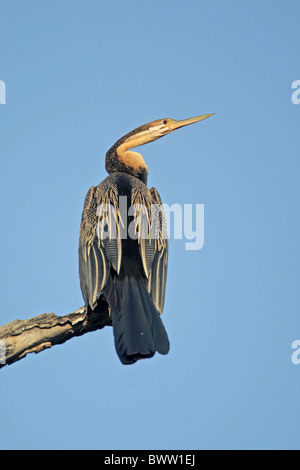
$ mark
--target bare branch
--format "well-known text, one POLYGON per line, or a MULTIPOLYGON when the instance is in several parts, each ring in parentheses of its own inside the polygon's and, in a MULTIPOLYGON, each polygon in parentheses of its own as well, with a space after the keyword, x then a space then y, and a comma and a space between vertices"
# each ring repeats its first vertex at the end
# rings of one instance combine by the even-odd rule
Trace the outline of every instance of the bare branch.
POLYGON ((105 311, 89 312, 85 306, 73 312, 64 316, 57 316, 53 313, 47 314, 43 314, 27 320, 16 320, 0 327, 0 368, 18 361, 23 358, 29 353, 38 353, 57 344, 61 344, 74 337, 100 329, 107 325, 111 325, 110 317, 105 311))

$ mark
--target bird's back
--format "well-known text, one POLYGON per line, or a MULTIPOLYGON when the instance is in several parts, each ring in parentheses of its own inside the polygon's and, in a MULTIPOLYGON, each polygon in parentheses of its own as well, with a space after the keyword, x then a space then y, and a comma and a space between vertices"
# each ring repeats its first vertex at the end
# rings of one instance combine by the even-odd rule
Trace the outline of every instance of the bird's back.
MULTIPOLYGON (((123 363, 132 363, 141 358, 154 356, 156 350, 165 355, 169 349, 169 342, 160 317, 159 307, 155 304, 158 281, 163 284, 160 289, 164 298, 166 275, 159 280, 156 272, 150 272, 153 264, 157 268, 162 252, 158 250, 158 240, 151 240, 151 205, 156 202, 153 198, 153 194, 141 180, 125 173, 117 172, 110 175, 96 187, 91 188, 86 197, 81 223, 79 253, 79 269, 81 288, 86 304, 95 310, 104 299, 111 314, 117 352, 123 363), (142 237, 141 215, 149 229, 148 238, 142 237), (156 285, 153 290, 155 300, 152 295, 152 285, 156 285), (138 213, 139 227, 135 211, 138 213)), ((167 250, 166 250, 165 271, 167 262, 167 250)))

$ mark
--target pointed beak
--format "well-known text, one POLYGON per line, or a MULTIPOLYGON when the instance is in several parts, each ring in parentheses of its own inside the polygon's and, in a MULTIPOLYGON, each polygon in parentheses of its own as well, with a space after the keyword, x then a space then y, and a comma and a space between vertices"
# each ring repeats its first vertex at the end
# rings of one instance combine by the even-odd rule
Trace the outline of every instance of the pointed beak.
POLYGON ((211 113, 213 114, 208 114, 200 116, 178 121, 175 120, 170 123, 169 124, 169 132, 173 132, 173 131, 185 126, 201 121, 210 117, 214 115, 216 113, 211 113))

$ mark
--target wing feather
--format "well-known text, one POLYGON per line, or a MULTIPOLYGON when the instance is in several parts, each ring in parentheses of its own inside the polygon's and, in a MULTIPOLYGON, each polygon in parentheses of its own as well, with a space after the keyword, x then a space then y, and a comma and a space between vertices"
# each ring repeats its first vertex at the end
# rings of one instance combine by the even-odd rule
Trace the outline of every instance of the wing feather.
POLYGON ((152 297, 156 307, 160 314, 162 313, 164 306, 166 288, 168 261, 168 239, 165 215, 160 196, 156 188, 152 187, 150 191, 152 198, 153 211, 155 206, 154 216, 152 216, 152 223, 156 225, 156 228, 152 227, 152 232, 156 233, 155 238, 155 251, 152 264, 151 275, 148 281, 148 290, 152 297))
POLYGON ((166 282, 167 276, 168 254, 168 239, 167 235, 165 215, 159 193, 154 187, 149 190, 141 183, 137 183, 135 189, 132 194, 132 204, 139 204, 146 209, 147 214, 146 225, 148 222, 148 236, 140 236, 143 231, 139 226, 139 236, 138 240, 139 246, 139 250, 145 275, 148 280, 148 290, 159 313, 162 313, 164 305, 166 282))
POLYGON ((105 180, 96 187, 91 187, 86 196, 83 211, 80 230, 79 255, 79 273, 81 289, 85 303, 94 309, 100 296, 107 283, 110 274, 111 266, 119 273, 121 264, 122 251, 121 246, 121 242, 118 236, 119 229, 118 224, 118 194, 116 186, 108 176, 105 180), (105 218, 107 230, 104 232, 103 219, 104 214, 105 218), (99 211, 99 207, 103 208, 108 207, 106 213, 99 211))

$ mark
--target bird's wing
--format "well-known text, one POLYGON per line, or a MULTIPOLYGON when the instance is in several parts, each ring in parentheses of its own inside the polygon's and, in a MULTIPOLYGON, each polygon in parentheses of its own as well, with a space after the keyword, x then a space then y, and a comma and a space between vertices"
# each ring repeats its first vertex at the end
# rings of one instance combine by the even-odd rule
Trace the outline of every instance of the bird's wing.
POLYGON ((141 210, 139 214, 137 227, 139 250, 144 270, 145 275, 148 281, 148 290, 158 311, 162 313, 164 305, 168 258, 168 242, 165 217, 160 196, 158 192, 154 187, 149 190, 142 183, 138 183, 136 188, 132 191, 132 205, 140 206, 141 210))
POLYGON ((86 305, 90 305, 91 309, 95 307, 102 292, 107 283, 109 277, 111 266, 119 273, 121 264, 121 260, 122 254, 120 237, 118 237, 119 228, 118 201, 118 192, 116 187, 109 177, 96 187, 91 187, 86 196, 84 206, 80 230, 79 255, 79 273, 81 289, 86 305))
POLYGON ((156 234, 156 248, 152 264, 152 267, 150 275, 148 279, 148 288, 157 309, 160 313, 162 313, 164 306, 166 284, 167 278, 168 256, 168 238, 165 214, 160 196, 156 188, 152 187, 150 191, 152 198, 152 212, 155 212, 152 216, 152 233, 156 234))

